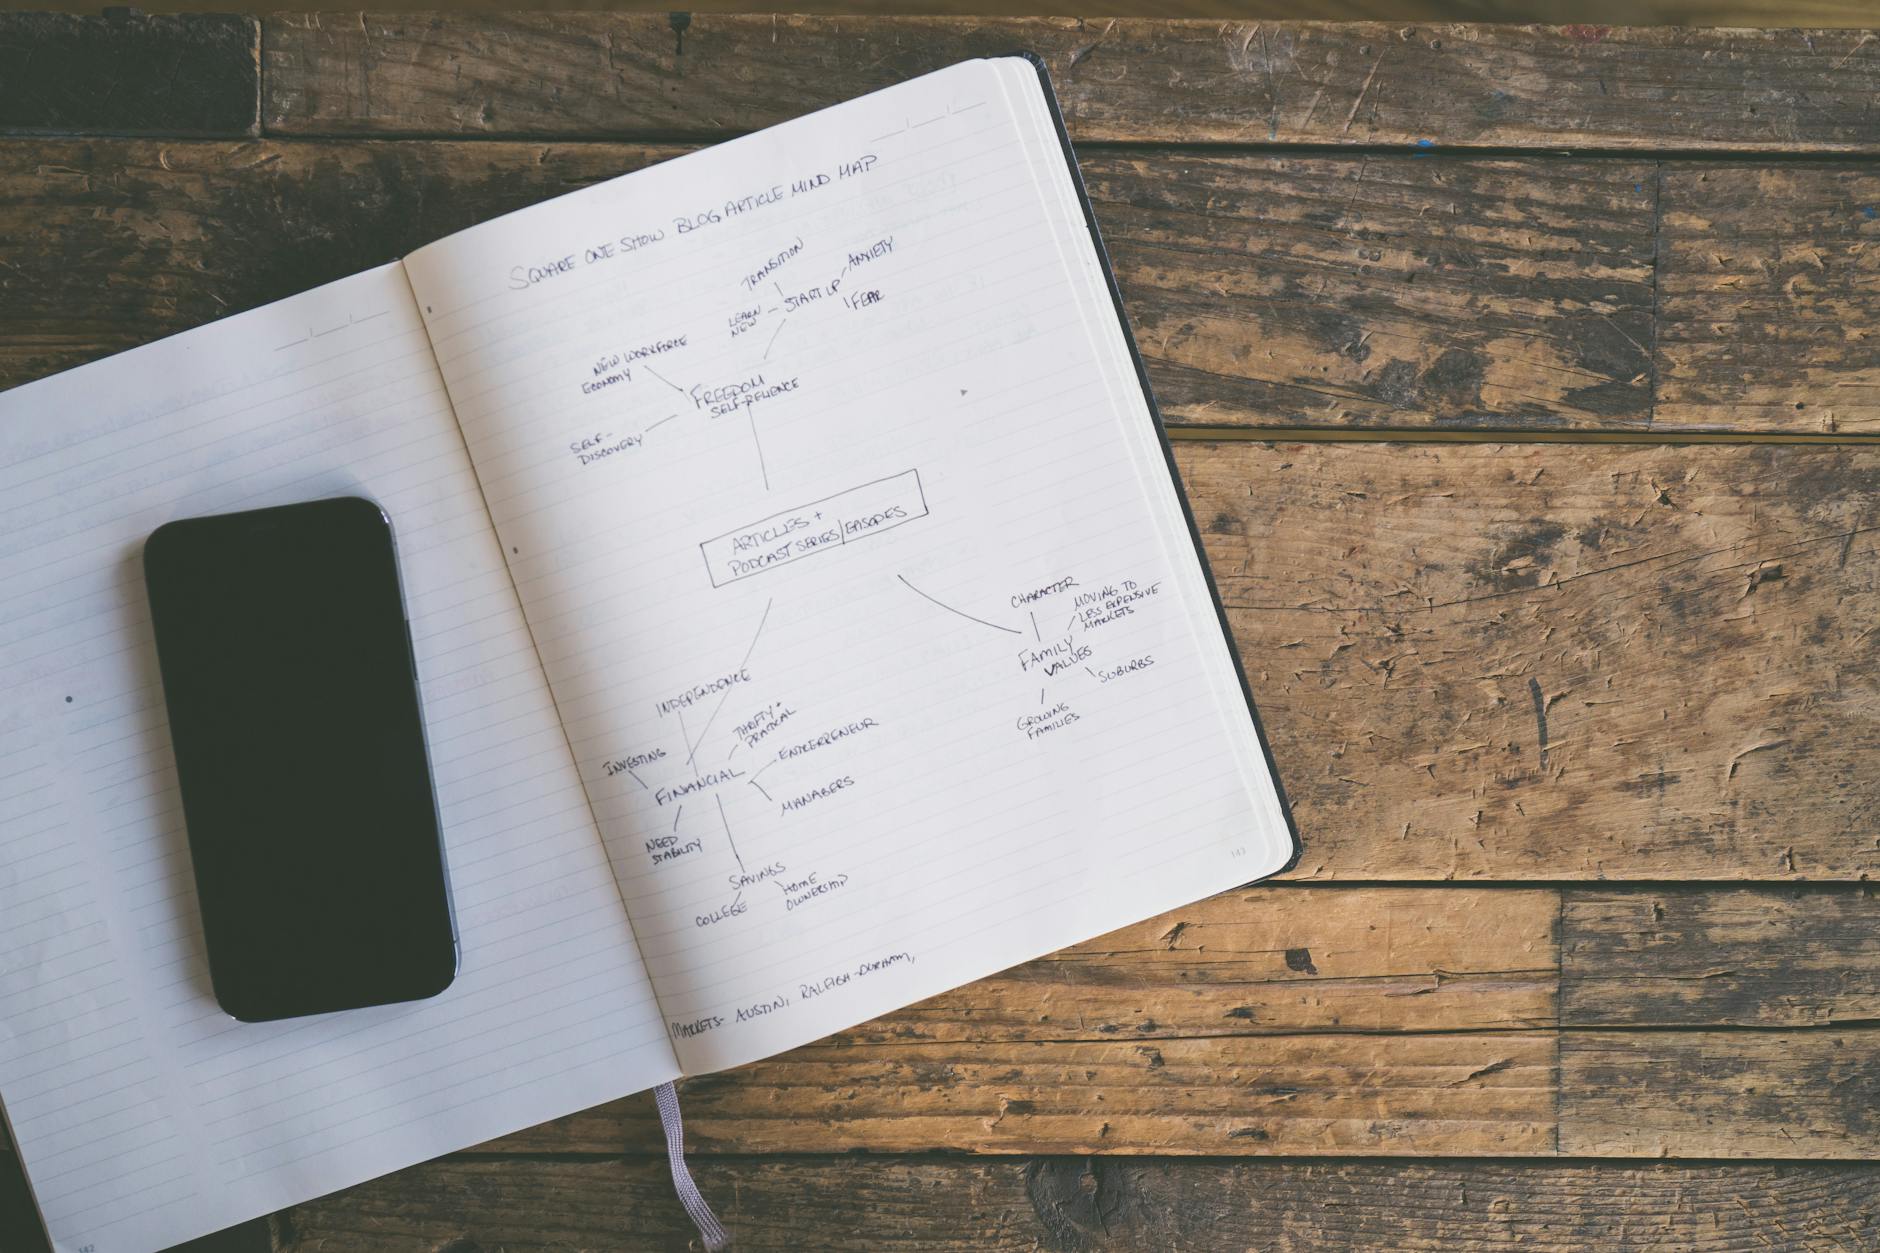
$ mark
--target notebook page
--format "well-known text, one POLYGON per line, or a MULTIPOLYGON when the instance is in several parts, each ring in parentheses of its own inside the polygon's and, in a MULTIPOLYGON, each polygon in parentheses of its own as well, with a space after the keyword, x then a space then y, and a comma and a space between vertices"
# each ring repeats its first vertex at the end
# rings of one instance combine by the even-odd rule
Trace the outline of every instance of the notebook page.
POLYGON ((1234 737, 1219 717, 1222 648, 1196 644, 1213 623, 1193 552, 1145 483, 1154 433, 1118 404, 1119 371, 1090 327, 1090 287, 1066 257, 1065 204, 1039 183, 1040 133, 1012 102, 1000 62, 973 62, 485 224, 414 254, 406 263, 682 1064, 694 1074, 759 1057, 1278 867, 1291 848, 1243 706, 1234 737))
MULTIPOLYGON (((1205 606, 1214 598, 1201 562, 1191 559, 1196 540, 1186 516, 1167 454, 1156 432, 1157 420, 1145 396, 1132 350, 1079 194, 1078 173, 1066 159, 1043 79, 1029 61, 1006 57, 997 62, 1007 94, 1033 155, 1033 171, 1041 196, 1053 207, 1049 213, 1060 255, 1079 294, 1076 304, 1121 423, 1121 429, 1135 456, 1142 487, 1169 553, 1170 573, 1192 605, 1205 606)), ((1208 687, 1225 735, 1239 756, 1262 810, 1261 822, 1280 832, 1287 829, 1278 790, 1257 733, 1248 734, 1248 714, 1233 648, 1216 615, 1203 614, 1190 619, 1195 645, 1212 677, 1208 687)), ((1281 847, 1281 865, 1297 850, 1281 847)))
POLYGON ((111 1253, 160 1248, 409 1164, 663 1081, 677 1072, 573 763, 401 268, 393 265, 0 396, 0 897, 0 1098, 56 1248, 111 1253), (173 518, 352 493, 378 500, 395 525, 463 953, 456 983, 435 1000, 268 1024, 239 1024, 218 1009, 209 985, 142 582, 141 543, 150 530, 173 518))

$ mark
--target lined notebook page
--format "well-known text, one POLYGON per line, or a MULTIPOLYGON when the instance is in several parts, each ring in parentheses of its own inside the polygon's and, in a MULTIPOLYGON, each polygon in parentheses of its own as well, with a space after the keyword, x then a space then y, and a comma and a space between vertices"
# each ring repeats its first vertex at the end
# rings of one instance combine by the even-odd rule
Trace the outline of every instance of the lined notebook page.
POLYGON ((0 1097, 56 1248, 114 1253, 157 1248, 670 1078, 677 1070, 573 764, 402 271, 391 266, 0 396, 0 879, 0 1097), (397 536, 462 944, 457 982, 436 1000, 269 1024, 238 1024, 218 1009, 209 986, 142 581, 141 546, 149 531, 170 519, 349 493, 368 495, 387 508, 397 536))
POLYGON ((485 224, 414 254, 406 265, 682 1064, 694 1074, 756 1058, 1279 867, 1291 845, 1091 249, 1033 69, 1016 59, 964 65, 485 224))

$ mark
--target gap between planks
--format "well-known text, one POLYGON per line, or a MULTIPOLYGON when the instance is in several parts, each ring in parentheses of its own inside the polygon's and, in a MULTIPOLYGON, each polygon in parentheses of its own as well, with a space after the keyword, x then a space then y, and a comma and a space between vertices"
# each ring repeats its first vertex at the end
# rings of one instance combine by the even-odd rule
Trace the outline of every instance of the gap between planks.
MULTIPOLYGON (((1880 1163, 1804 1156, 1685 1156, 1645 1158, 1604 1153, 1577 1153, 1554 1156, 1444 1156, 1406 1159, 1359 1153, 1312 1155, 1278 1153, 1257 1156, 1162 1154, 988 1154, 970 1150, 943 1148, 912 1153, 887 1151, 863 1154, 855 1150, 762 1152, 724 1151, 694 1158, 694 1169, 730 1169, 742 1165, 783 1166, 793 1165, 820 1166, 854 1162, 863 1157, 874 1166, 908 1161, 1001 1167, 1026 1161, 1095 1160, 1135 1166, 1169 1165, 1247 1169, 1296 1167, 1381 1166, 1400 1169, 1419 1162, 1469 1168, 1502 1168, 1538 1172, 1573 1165, 1603 1165, 1634 1170, 1652 1168, 1676 1169, 1794 1167, 1818 1170, 1880 1169, 1880 1163)), ((568 1165, 648 1162, 665 1165, 670 1158, 663 1147, 624 1143, 617 1150, 480 1150, 472 1148, 444 1154, 353 1186, 358 1189, 391 1180, 404 1171, 449 1164, 525 1164, 568 1165)), ((0 1145, 0 1170, 13 1169, 12 1147, 0 1145)), ((302 1207, 344 1195, 349 1190, 300 1203, 302 1207)))
MULTIPOLYGON (((1880 1168, 1880 1162, 1800 1156, 1786 1157, 1673 1156, 1648 1158, 1594 1152, 1555 1156, 1467 1155, 1404 1159, 1368 1154, 1275 1154, 1257 1156, 1214 1154, 988 1154, 972 1150, 941 1148, 916 1153, 801 1150, 774 1152, 728 1150, 698 1157, 697 1165, 730 1167, 740 1164, 825 1164, 854 1161, 863 1156, 878 1165, 902 1159, 963 1164, 1007 1165, 1015 1161, 1063 1158, 1081 1161, 1093 1159, 1137 1165, 1168 1164, 1246 1168, 1270 1165, 1313 1167, 1345 1165, 1398 1166, 1423 1161, 1474 1167, 1500 1167, 1538 1171, 1575 1164, 1607 1164, 1634 1169, 1663 1166, 1673 1168, 1793 1166, 1817 1169, 1880 1168)), ((497 1149, 485 1152, 472 1148, 431 1158, 428 1163, 471 1162, 601 1163, 643 1160, 665 1164, 669 1157, 664 1147, 626 1143, 618 1151, 497 1149)))
MULTIPOLYGON (((1310 143, 1187 142, 1155 139, 1096 139, 1072 141, 1078 158, 1103 155, 1138 156, 1148 153, 1177 157, 1212 158, 1258 157, 1359 159, 1387 157, 1484 162, 1531 159, 1568 161, 1617 159, 1699 165, 1803 165, 1880 168, 1880 155, 1829 150, 1634 148, 1600 145, 1562 147, 1512 145, 1473 147, 1465 145, 1420 146, 1413 143, 1383 142, 1346 144, 1310 143)), ((618 132, 590 131, 553 132, 535 131, 343 130, 279 129, 264 122, 247 132, 167 135, 138 130, 78 130, 42 133, 17 130, 0 132, 0 137, 16 139, 78 140, 142 140, 156 142, 223 142, 253 139, 315 147, 336 144, 524 144, 570 148, 615 146, 674 147, 677 155, 714 147, 767 130, 770 126, 725 133, 722 137, 704 138, 692 133, 645 128, 618 132)))
POLYGON ((1536 430, 1513 428, 1438 429, 1397 427, 1330 428, 1287 426, 1184 425, 1163 427, 1168 439, 1179 442, 1337 443, 1569 444, 1656 445, 1660 446, 1766 444, 1779 445, 1880 446, 1880 434, 1785 432, 1730 432, 1623 430, 1536 430))

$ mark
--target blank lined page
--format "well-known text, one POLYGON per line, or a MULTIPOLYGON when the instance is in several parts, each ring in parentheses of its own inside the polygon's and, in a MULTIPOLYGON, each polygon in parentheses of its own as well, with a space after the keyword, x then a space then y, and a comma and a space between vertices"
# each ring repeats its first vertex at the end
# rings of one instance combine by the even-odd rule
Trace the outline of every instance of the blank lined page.
POLYGON ((1077 940, 1275 870, 1291 843, 1031 66, 1011 58, 967 64, 485 224, 414 254, 407 268, 682 1064, 697 1073, 763 1056, 1077 940))
POLYGON ((0 1098, 56 1248, 114 1253, 160 1248, 388 1171, 660 1082, 677 1072, 583 793, 402 270, 391 266, 0 396, 0 852, 0 1098), (142 582, 141 543, 170 519, 342 494, 377 499, 395 525, 461 938, 461 973, 435 1000, 268 1024, 238 1024, 215 1005, 208 978, 142 582))

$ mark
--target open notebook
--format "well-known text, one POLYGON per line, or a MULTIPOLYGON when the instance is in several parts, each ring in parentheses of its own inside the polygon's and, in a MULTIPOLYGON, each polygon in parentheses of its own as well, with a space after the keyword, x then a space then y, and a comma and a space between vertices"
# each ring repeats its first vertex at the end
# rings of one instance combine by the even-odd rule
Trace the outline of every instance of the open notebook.
POLYGON ((0 396, 0 1099, 57 1249, 150 1250, 658 1083, 770 1055, 1043 953, 1283 868, 1296 854, 1293 838, 1041 68, 1018 56, 971 62, 483 224, 380 268, 0 396), (377 499, 395 523, 461 935, 461 975, 435 1000, 256 1026, 225 1017, 209 990, 139 563, 143 538, 170 519, 347 493, 377 499))

